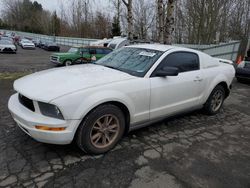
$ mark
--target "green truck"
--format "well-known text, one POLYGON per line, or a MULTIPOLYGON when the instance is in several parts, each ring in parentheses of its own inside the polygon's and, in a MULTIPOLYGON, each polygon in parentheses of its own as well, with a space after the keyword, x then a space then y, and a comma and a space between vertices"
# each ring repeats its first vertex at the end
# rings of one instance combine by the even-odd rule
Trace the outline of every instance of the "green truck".
POLYGON ((96 46, 85 46, 81 47, 77 46, 69 49, 69 51, 65 53, 55 53, 50 56, 50 62, 57 65, 62 65, 69 66, 74 64, 85 63, 89 63, 97 60, 112 52, 112 49, 106 47, 96 46))

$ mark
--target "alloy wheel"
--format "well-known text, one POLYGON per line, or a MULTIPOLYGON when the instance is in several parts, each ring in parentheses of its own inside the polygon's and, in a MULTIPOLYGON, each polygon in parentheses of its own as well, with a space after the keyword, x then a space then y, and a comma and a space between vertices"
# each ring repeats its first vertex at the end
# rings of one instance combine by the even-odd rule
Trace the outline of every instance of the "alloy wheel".
POLYGON ((211 105, 213 111, 215 112, 219 110, 223 102, 223 97, 224 99, 223 94, 223 92, 221 90, 217 90, 214 94, 212 98, 211 105))
POLYGON ((109 146, 115 141, 119 134, 120 128, 120 124, 118 119, 116 116, 109 114, 108 114, 101 117, 93 124, 92 129, 90 133, 90 136, 92 145, 96 147, 97 148, 105 148, 109 146))

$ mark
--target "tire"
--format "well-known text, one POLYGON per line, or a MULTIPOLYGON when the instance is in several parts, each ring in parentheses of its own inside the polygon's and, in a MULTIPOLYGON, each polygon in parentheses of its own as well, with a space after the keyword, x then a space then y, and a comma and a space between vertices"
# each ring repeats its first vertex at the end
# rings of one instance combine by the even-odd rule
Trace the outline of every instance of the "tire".
POLYGON ((80 125, 77 131, 76 136, 76 142, 79 148, 83 151, 90 154, 100 154, 105 153, 112 149, 118 142, 122 137, 124 133, 125 129, 125 120, 124 115, 120 108, 110 104, 106 104, 108 105, 103 105, 96 108, 84 118, 83 122, 80 125))
POLYGON ((218 113, 223 105, 225 98, 225 90, 223 86, 219 85, 217 85, 211 93, 209 97, 204 106, 204 110, 206 114, 210 115, 214 115, 218 113))
POLYGON ((70 60, 66 60, 64 63, 65 66, 71 66, 72 65, 72 61, 70 60))

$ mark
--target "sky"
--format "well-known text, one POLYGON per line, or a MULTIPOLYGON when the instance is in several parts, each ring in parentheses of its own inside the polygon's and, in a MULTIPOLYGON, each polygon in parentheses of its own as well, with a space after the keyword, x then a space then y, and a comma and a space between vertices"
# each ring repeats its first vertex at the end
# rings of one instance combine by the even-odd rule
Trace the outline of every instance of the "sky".
MULTIPOLYGON (((53 11, 57 10, 58 12, 61 3, 63 3, 65 7, 68 7, 68 2, 71 0, 35 0, 39 3, 42 4, 43 8, 48 10, 53 11)), ((32 0, 33 2, 35 1, 33 0, 32 0)))
MULTIPOLYGON (((47 10, 54 11, 56 10, 59 13, 61 2, 64 5, 65 9, 68 9, 72 0, 36 0, 39 3, 42 4, 43 8, 47 10)), ((110 7, 109 6, 109 0, 95 0, 95 5, 93 7, 94 9, 103 11, 104 12, 108 12, 112 11, 110 7)), ((0 14, 1 16, 1 12, 4 8, 4 0, 0 0, 0 14)), ((35 1, 35 0, 31 0, 31 1, 35 1)))

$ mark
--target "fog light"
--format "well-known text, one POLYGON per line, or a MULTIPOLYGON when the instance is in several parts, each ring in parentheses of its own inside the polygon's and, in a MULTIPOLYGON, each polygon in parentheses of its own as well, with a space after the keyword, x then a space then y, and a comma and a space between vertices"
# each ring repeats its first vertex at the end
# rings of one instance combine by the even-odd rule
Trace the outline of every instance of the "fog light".
POLYGON ((54 127, 40 126, 35 126, 36 129, 48 131, 63 131, 67 128, 63 127, 58 127, 52 128, 54 127))

